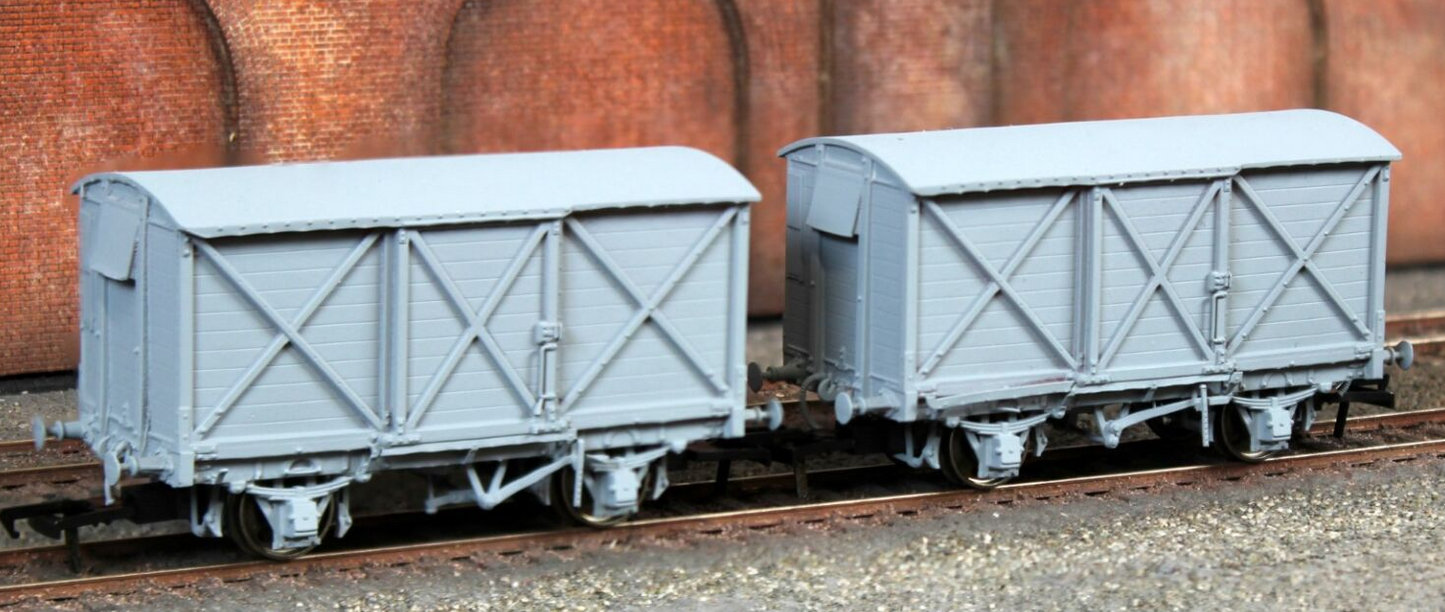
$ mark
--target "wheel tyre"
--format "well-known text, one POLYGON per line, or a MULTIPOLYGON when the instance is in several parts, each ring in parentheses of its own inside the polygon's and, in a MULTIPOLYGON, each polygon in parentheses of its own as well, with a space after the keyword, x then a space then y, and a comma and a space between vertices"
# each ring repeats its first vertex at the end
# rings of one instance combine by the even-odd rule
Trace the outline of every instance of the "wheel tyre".
MULTIPOLYGON (((226 532, 236 546, 249 555, 275 561, 290 561, 309 553, 317 548, 318 544, 301 547, 277 549, 270 545, 272 532, 269 524, 253 496, 244 493, 228 495, 225 504, 223 518, 226 532)), ((331 501, 321 519, 320 539, 324 540, 326 536, 333 527, 335 515, 335 500, 331 501)))
MULTIPOLYGON (((945 433, 944 439, 940 445, 939 454, 940 471, 948 483, 958 487, 970 486, 968 482, 958 471, 955 466, 956 461, 948 447, 949 441, 952 437, 952 433, 945 433)), ((973 452, 969 449, 970 454, 973 452)))
POLYGON ((1220 450, 1227 458, 1246 463, 1261 463, 1280 452, 1267 450, 1249 451, 1249 432, 1238 409, 1231 405, 1219 410, 1214 419, 1214 438, 1220 450))
MULTIPOLYGON (((591 506, 591 494, 583 487, 581 507, 574 506, 571 502, 576 473, 570 466, 558 471, 551 479, 551 504, 565 523, 599 529, 610 528, 627 521, 631 516, 598 517, 585 510, 591 506)), ((651 469, 640 486, 640 494, 645 496, 651 485, 651 469)))
POLYGON ((977 457, 968 442, 966 432, 961 428, 949 428, 940 444, 940 466, 945 479, 953 484, 983 490, 990 490, 1010 481, 1012 477, 986 478, 977 478, 978 464, 977 457))

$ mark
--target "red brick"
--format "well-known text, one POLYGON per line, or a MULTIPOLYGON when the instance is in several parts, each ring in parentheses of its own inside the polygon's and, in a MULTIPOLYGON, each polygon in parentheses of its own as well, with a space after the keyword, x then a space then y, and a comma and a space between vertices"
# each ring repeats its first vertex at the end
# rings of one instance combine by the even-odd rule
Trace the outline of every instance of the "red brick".
POLYGON ((1395 264, 1445 261, 1445 243, 1438 239, 1439 229, 1445 226, 1445 204, 1438 195, 1445 191, 1445 175, 1439 169, 1445 157, 1445 36, 1445 4, 1428 0, 1382 0, 1370 3, 1330 0, 1325 3, 1328 49, 1323 100, 1326 107, 1348 114, 1380 131, 1401 150, 1405 158, 1393 167, 1391 188, 1388 260, 1395 264))
POLYGON ((996 123, 1008 124, 1246 111, 1311 106, 1312 100, 1313 49, 1308 4, 1303 0, 1163 0, 1152 2, 1057 2, 1049 0, 1022 0, 997 3, 996 123))
POLYGON ((785 267, 786 165, 775 154, 785 144, 818 134, 819 108, 819 90, 817 76, 819 68, 818 0, 777 1, 773 0, 740 0, 738 7, 747 43, 748 69, 745 155, 739 161, 742 169, 761 191, 764 200, 753 207, 752 222, 749 297, 749 311, 755 315, 776 315, 782 312, 785 267))
POLYGON ((76 276, 74 198, 66 192, 69 182, 102 162, 122 155, 146 155, 223 142, 225 107, 222 69, 215 60, 202 8, 185 0, 140 3, 108 0, 56 3, 49 0, 16 1, 0 6, 0 23, 15 33, 0 38, 0 230, 5 233, 0 252, 0 375, 71 368, 76 363, 76 276))
POLYGON ((831 28, 829 122, 823 129, 829 133, 865 133, 965 127, 987 124, 991 115, 990 27, 993 2, 978 0, 829 0, 831 28))
POLYGON ((0 374, 67 368, 73 364, 75 277, 73 199, 63 192, 68 181, 99 166, 172 166, 444 152, 526 150, 681 143, 704 148, 736 164, 758 185, 766 200, 754 210, 751 309, 757 315, 780 310, 784 175, 773 153, 781 144, 817 133, 896 131, 978 125, 1231 111, 1321 105, 1350 114, 1381 130, 1407 154, 1394 174, 1391 262, 1445 261, 1445 248, 1428 233, 1445 222, 1445 209, 1431 198, 1445 181, 1427 168, 1445 154, 1445 130, 1436 119, 1445 111, 1445 7, 1426 0, 1219 0, 1057 2, 1052 0, 541 0, 425 0, 418 2, 215 0, 213 21, 204 0, 14 0, 0 4, 0 229, 6 237, 0 244, 0 374))
POLYGON ((699 147, 729 160, 734 159, 734 97, 732 52, 718 7, 707 1, 640 0, 624 3, 606 0, 481 1, 467 1, 456 18, 450 41, 444 84, 446 143, 453 152, 570 149, 679 143, 699 147))
POLYGON ((228 44, 235 67, 240 111, 238 139, 242 148, 256 152, 264 159, 280 161, 429 153, 434 151, 441 105, 441 70, 447 35, 460 0, 424 0, 412 2, 353 2, 321 3, 302 0, 216 0, 211 2, 228 44))

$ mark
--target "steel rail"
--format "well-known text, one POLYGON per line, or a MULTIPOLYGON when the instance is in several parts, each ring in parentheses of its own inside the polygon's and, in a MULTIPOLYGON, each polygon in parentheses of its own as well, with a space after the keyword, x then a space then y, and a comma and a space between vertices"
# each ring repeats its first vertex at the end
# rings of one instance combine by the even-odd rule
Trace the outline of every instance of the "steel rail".
MULTIPOLYGON (((187 532, 180 532, 86 541, 79 544, 86 554, 101 557, 118 557, 162 550, 166 551, 210 545, 214 540, 198 538, 187 532)), ((46 544, 19 548, 0 549, 0 569, 19 568, 36 561, 60 564, 65 562, 70 551, 65 544, 46 544)), ((786 472, 734 477, 729 480, 729 492, 747 492, 776 488, 790 488, 794 482, 794 473, 786 472)), ((892 463, 875 463, 855 466, 809 470, 809 477, 827 480, 849 478, 855 479, 871 472, 886 473, 909 469, 892 463)), ((355 515, 355 529, 377 527, 373 523, 402 520, 427 520, 428 515, 418 509, 355 515)), ((708 497, 715 492, 715 480, 674 483, 669 487, 666 494, 669 499, 684 497, 708 497)), ((458 507, 444 508, 442 512, 458 511, 458 507)), ((463 512, 475 509, 468 507, 459 507, 463 512)))
MULTIPOLYGON (((1386 428, 1399 428, 1436 423, 1445 424, 1445 408, 1432 408, 1421 410, 1396 412, 1356 416, 1347 418, 1346 431, 1367 431, 1386 428)), ((1327 434, 1332 432, 1334 425, 1332 418, 1313 423, 1308 433, 1315 434, 1327 434)))
POLYGON ((72 484, 84 480, 101 476, 101 464, 94 462, 79 462, 66 464, 13 469, 0 471, 0 490, 11 490, 38 484, 72 484))
POLYGON ((1277 457, 1260 464, 1223 463, 1178 467, 1005 485, 992 491, 952 490, 641 520, 604 530, 574 529, 542 531, 320 553, 282 564, 264 561, 251 561, 0 586, 0 605, 34 601, 60 601, 88 594, 129 593, 141 588, 182 588, 208 581, 235 582, 267 575, 295 575, 316 571, 346 571, 364 567, 409 565, 420 562, 479 561, 484 555, 504 556, 606 546, 658 538, 695 537, 806 527, 833 522, 903 518, 926 512, 945 512, 990 504, 999 505, 1072 496, 1090 497, 1114 493, 1126 494, 1173 486, 1195 486, 1212 482, 1231 482, 1253 477, 1272 477, 1343 466, 1355 468, 1387 462, 1401 463, 1424 458, 1445 458, 1445 439, 1432 440, 1277 457))
MULTIPOLYGON (((81 543, 87 554, 103 557, 115 557, 164 550, 184 549, 209 540, 198 539, 188 533, 176 533, 98 540, 81 543)), ((1400 415, 1369 415, 1350 418, 1350 431, 1371 431, 1393 427, 1407 427, 1418 424, 1445 423, 1445 408, 1400 415)), ((17 568, 36 561, 63 563, 69 552, 64 544, 55 544, 0 550, 0 568, 17 568)), ((910 469, 890 462, 808 470, 810 479, 826 481, 850 481, 868 477, 875 472, 879 476, 910 469)), ((794 485, 795 475, 790 471, 734 477, 728 480, 727 489, 730 493, 754 492, 771 489, 787 489, 794 485)), ((669 499, 684 497, 706 497, 717 492, 715 480, 680 481, 670 486, 667 493, 669 499)), ((1060 446, 1043 457, 1052 461, 1085 460, 1089 451, 1096 451, 1099 455, 1118 454, 1119 450, 1107 450, 1097 445, 1060 446)), ((357 515, 358 528, 380 520, 394 519, 422 519, 421 512, 400 511, 357 515)), ((1330 434, 1332 423, 1320 423, 1311 428, 1311 434, 1330 434)), ((1127 449, 1157 441, 1144 440, 1125 443, 1119 449, 1127 449)))
MULTIPOLYGON (((0 441, 0 455, 36 453, 34 439, 18 439, 12 440, 0 441)), ((84 450, 86 446, 80 440, 63 440, 47 439, 47 446, 44 452, 52 451, 62 453, 70 453, 84 450)))

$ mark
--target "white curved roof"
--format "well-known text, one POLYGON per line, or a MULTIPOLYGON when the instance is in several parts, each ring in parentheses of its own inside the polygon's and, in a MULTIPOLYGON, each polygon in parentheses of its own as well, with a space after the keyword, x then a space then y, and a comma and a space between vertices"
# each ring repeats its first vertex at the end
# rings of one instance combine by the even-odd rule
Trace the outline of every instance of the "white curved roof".
POLYGON ((424 157, 183 170, 107 173, 88 176, 77 183, 73 189, 101 180, 116 180, 134 185, 149 194, 183 232, 205 237, 348 228, 421 226, 490 220, 557 217, 573 211, 675 205, 752 202, 761 198, 756 189, 733 167, 709 153, 685 147, 645 148, 424 157))
POLYGON ((1046 186, 1116 183, 1227 175, 1249 168, 1397 160, 1401 153, 1374 130, 1344 115, 1318 110, 1292 110, 1270 112, 1047 124, 804 139, 781 149, 780 156, 819 143, 854 149, 888 167, 914 193, 921 196, 1046 186))

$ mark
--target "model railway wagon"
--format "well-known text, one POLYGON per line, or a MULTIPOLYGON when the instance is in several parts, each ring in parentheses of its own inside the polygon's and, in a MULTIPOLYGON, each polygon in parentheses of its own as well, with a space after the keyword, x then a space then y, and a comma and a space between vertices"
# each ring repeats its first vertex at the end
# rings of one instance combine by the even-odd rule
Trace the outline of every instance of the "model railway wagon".
POLYGON ((56 425, 56 435, 83 438, 103 460, 107 493, 124 476, 147 476, 188 493, 189 517, 198 536, 228 533, 248 549, 273 557, 293 556, 317 544, 331 523, 341 536, 349 525, 348 486, 383 470, 459 471, 461 488, 430 487, 427 508, 466 502, 489 508, 526 489, 595 523, 631 515, 641 498, 666 487, 664 457, 696 440, 742 435, 745 417, 744 325, 749 205, 759 194, 735 169, 710 155, 684 147, 576 152, 467 156, 96 175, 80 181, 82 351, 78 422, 56 425))
POLYGON ((838 422, 865 428, 899 424, 905 443, 899 460, 940 468, 953 481, 989 487, 1016 474, 1026 450, 1043 451, 1045 421, 1084 412, 1101 442, 1113 447, 1126 427, 1148 422, 1162 435, 1196 435, 1205 446, 1215 441, 1240 459, 1255 460, 1285 447, 1295 426, 1311 422, 1320 399, 1382 385, 1386 363, 1410 364, 1409 345, 1384 350, 1384 263, 1390 162, 1400 153, 1376 132, 1346 117, 1320 110, 1098 122, 808 139, 782 149, 788 164, 786 366, 773 375, 796 378, 834 403, 838 422))
MULTIPOLYGON (((667 456, 776 457, 782 435, 747 435, 747 420, 778 422, 777 410, 745 407, 743 358, 748 207, 759 195, 733 168, 697 150, 655 149, 470 156, 90 176, 81 182, 82 345, 79 421, 54 425, 55 437, 83 438, 104 461, 107 495, 127 475, 153 481, 122 488, 122 510, 63 502, 0 511, 7 528, 22 517, 51 534, 101 520, 187 518, 197 536, 230 535, 248 550, 273 558, 292 557, 349 528, 349 486, 384 470, 414 470, 430 477, 426 508, 472 503, 488 509, 524 490, 594 526, 621 520, 667 486, 667 456), (701 451, 693 442, 742 437, 701 451)), ((832 401, 839 426, 823 447, 887 451, 902 463, 937 468, 956 483, 988 487, 1016 475, 1027 452, 1043 452, 1046 426, 1083 418, 1100 442, 1114 447, 1127 427, 1146 424, 1162 436, 1191 437, 1250 461, 1280 450, 1325 400, 1390 402, 1384 367, 1411 363, 1409 344, 1384 349, 1383 282, 1389 163, 1400 156, 1380 135, 1349 119, 1317 110, 808 139, 783 149, 788 168, 785 364, 768 370, 832 401)))

